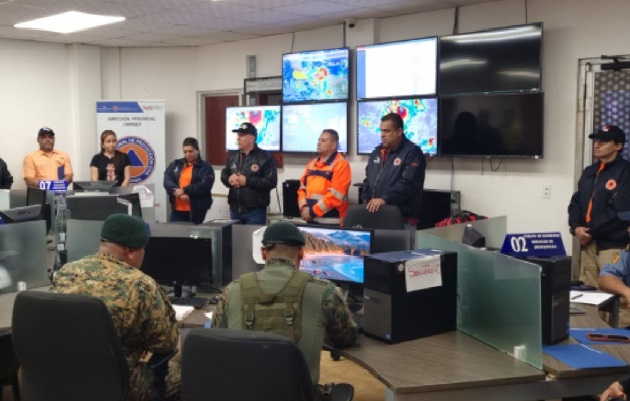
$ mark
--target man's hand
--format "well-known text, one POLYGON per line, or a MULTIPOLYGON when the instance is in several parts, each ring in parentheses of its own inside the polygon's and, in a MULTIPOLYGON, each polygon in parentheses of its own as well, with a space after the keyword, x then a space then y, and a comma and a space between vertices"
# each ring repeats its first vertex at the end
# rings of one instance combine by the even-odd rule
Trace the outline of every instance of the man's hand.
POLYGON ((191 201, 190 200, 190 199, 189 195, 185 194, 181 195, 179 199, 182 201, 187 202, 191 201))
POLYGON ((178 198, 185 194, 184 190, 180 188, 178 188, 174 190, 173 195, 177 198, 178 198))
POLYGON ((238 181, 238 174, 232 174, 228 179, 228 183, 232 186, 236 188, 240 187, 239 186, 238 181))
POLYGON ((236 174, 237 178, 237 183, 239 187, 243 187, 246 186, 246 177, 243 175, 239 173, 236 174))
POLYGON ((612 398, 620 398, 626 400, 626 396, 623 390, 623 388, 619 382, 614 382, 602 393, 600 397, 600 401, 607 401, 612 398))
POLYGON ((368 211, 374 213, 378 211, 380 207, 386 204, 386 202, 381 198, 374 198, 367 202, 366 207, 368 211))
POLYGON ((582 246, 585 246, 589 244, 592 240, 592 236, 588 233, 589 229, 590 228, 584 227, 577 227, 574 231, 576 238, 578 238, 579 242, 582 246))
POLYGON ((304 207, 300 210, 301 218, 305 221, 312 221, 313 219, 310 214, 309 208, 308 207, 304 207))

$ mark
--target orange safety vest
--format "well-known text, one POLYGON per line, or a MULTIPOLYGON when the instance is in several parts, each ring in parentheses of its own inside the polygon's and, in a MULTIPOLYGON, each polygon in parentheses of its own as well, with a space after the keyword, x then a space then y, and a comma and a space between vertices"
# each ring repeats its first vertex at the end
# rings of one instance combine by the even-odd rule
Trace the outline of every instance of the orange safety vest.
POLYGON ((300 187, 298 190, 298 203, 300 210, 304 207, 311 207, 314 215, 318 217, 339 217, 342 219, 345 217, 349 204, 347 196, 351 180, 351 170, 349 164, 342 154, 336 152, 326 160, 322 160, 319 158, 313 159, 307 166, 300 181, 300 187))

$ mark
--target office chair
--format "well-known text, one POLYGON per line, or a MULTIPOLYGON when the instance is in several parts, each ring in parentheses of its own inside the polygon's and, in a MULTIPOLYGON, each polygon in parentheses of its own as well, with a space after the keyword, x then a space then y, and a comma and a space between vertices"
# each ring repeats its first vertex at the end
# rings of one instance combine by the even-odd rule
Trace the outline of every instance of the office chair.
MULTIPOLYGON (((214 401, 264 401, 269 400, 314 401, 316 396, 314 388, 304 356, 296 344, 286 337, 271 333, 223 329, 192 329, 183 343, 182 358, 182 401, 205 401, 210 399, 214 401)), ((337 384, 332 389, 330 401, 352 400, 354 389, 350 384, 337 384)))
POLYGON ((404 223, 402 215, 399 208, 394 205, 382 205, 377 212, 373 213, 368 211, 363 203, 356 205, 350 205, 346 215, 343 221, 344 227, 368 228, 373 229, 392 229, 397 230, 404 229, 404 223))
MULTIPOLYGON (((23 398, 32 401, 106 401, 125 400, 129 385, 129 370, 122 346, 109 312, 102 300, 92 296, 25 291, 17 294, 14 305, 12 327, 15 352, 21 368, 21 387, 23 398)), ((156 375, 156 390, 155 399, 164 399, 164 379, 168 364, 163 362, 164 354, 153 356, 162 362, 156 375)))
POLYGON ((14 401, 20 401, 20 396, 17 373, 18 367, 17 359, 14 354, 11 331, 9 330, 0 333, 0 401, 3 401, 3 387, 6 385, 12 385, 12 397, 14 401))

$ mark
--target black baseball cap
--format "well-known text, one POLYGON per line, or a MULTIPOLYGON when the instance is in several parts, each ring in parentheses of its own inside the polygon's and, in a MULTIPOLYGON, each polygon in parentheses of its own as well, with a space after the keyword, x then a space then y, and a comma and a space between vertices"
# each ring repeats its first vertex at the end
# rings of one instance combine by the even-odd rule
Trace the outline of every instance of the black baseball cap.
POLYGON ((235 132, 241 134, 249 134, 255 136, 253 137, 257 137, 257 128, 252 124, 248 122, 245 122, 240 125, 238 129, 232 130, 232 132, 235 132))
POLYGON ((54 136, 55 134, 53 130, 47 127, 42 127, 38 132, 38 136, 49 135, 50 135, 54 136))
POLYGON ((617 143, 625 143, 626 139, 625 132, 618 127, 613 125, 605 125, 602 129, 596 132, 589 135, 589 138, 594 139, 598 139, 604 141, 613 141, 617 143))

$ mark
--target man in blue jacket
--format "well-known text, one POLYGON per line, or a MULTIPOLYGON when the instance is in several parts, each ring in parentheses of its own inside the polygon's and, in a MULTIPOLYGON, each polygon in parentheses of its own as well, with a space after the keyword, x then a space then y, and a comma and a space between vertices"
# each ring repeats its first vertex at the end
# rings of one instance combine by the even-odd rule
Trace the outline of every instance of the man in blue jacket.
POLYGON ((212 204, 212 197, 211 192, 215 179, 214 169, 209 163, 201 159, 197 139, 188 136, 183 143, 184 158, 173 161, 164 172, 163 185, 168 194, 172 209, 170 221, 185 221, 202 224, 212 204))
POLYGON ((621 153, 626 139, 625 134, 620 128, 612 125, 606 125, 599 131, 589 135, 593 141, 594 157, 599 160, 584 170, 579 180, 577 190, 572 197, 568 208, 570 232, 578 239, 581 246, 580 259, 580 279, 590 285, 597 285, 598 276, 603 266, 619 256, 620 252, 628 242, 627 228, 629 223, 620 219, 618 213, 630 210, 630 163, 622 158, 621 153))
POLYGON ((422 197, 425 175, 426 163, 424 155, 419 147, 406 138, 404 131, 404 125, 402 117, 395 113, 389 113, 381 118, 380 128, 382 144, 376 147, 370 155, 366 169, 366 177, 363 183, 362 194, 362 201, 370 212, 376 212, 385 204, 398 206, 406 223, 415 226, 419 223, 419 217, 422 205, 422 197))

